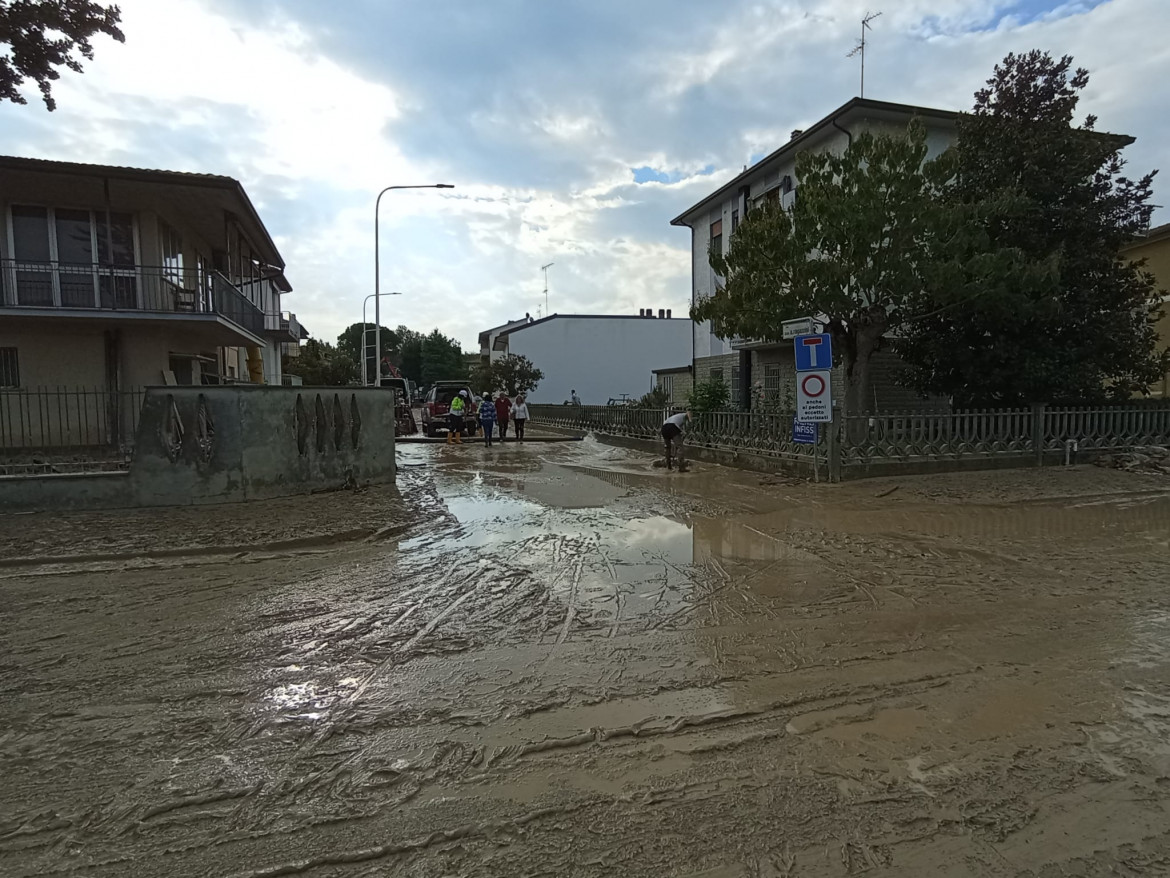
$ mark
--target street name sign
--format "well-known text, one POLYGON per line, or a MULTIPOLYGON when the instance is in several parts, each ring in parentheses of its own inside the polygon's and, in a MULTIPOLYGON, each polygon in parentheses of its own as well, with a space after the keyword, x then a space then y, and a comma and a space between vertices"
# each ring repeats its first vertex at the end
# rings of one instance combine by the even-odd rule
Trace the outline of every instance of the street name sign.
POLYGON ((797 372, 797 421, 808 423, 832 422, 831 385, 831 370, 825 369, 813 371, 797 372))
POLYGON ((795 319, 782 322, 782 338, 786 340, 792 339, 800 335, 813 333, 814 329, 814 320, 810 317, 795 319))

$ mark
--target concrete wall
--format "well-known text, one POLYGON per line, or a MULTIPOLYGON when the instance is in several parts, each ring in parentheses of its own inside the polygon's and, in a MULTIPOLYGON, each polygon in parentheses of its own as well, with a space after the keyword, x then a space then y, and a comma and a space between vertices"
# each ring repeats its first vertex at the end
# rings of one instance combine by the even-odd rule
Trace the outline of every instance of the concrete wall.
POLYGON ((556 316, 518 329, 508 336, 510 353, 526 356, 544 372, 544 378, 529 398, 532 403, 559 404, 569 399, 574 388, 585 405, 602 405, 624 393, 636 398, 645 394, 653 386, 651 370, 669 364, 688 363, 691 358, 691 320, 677 318, 669 319, 626 317, 556 316))
POLYGON ((319 388, 243 385, 220 387, 149 387, 139 423, 133 459, 128 473, 0 477, 0 507, 15 510, 206 504, 270 498, 339 488, 348 485, 391 483, 395 480, 394 394, 371 388, 319 388))

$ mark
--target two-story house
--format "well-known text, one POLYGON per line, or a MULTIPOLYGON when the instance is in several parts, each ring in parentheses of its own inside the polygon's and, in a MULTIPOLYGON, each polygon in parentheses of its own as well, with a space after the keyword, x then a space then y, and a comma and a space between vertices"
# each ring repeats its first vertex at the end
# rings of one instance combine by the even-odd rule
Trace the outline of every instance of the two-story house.
POLYGON ((30 405, 20 398, 48 387, 64 392, 78 387, 116 395, 149 385, 217 383, 231 381, 281 383, 281 345, 298 341, 303 333, 294 316, 282 311, 281 296, 291 292, 280 253, 240 183, 230 177, 0 156, 0 390, 9 415, 30 405))
MULTIPOLYGON (((844 150, 856 134, 866 130, 877 132, 904 129, 914 117, 926 127, 929 159, 937 156, 955 141, 957 112, 859 98, 854 98, 805 130, 794 130, 788 142, 674 218, 670 224, 690 228, 692 241, 692 303, 713 295, 720 282, 709 262, 710 249, 726 254, 739 224, 753 206, 772 199, 790 207, 798 195, 799 183, 795 171, 796 156, 803 151, 844 150)), ((715 377, 730 384, 733 403, 747 409, 753 396, 753 386, 763 390, 765 399, 779 401, 795 397, 792 343, 742 338, 723 339, 714 334, 709 323, 694 324, 693 378, 697 383, 715 377)), ((915 395, 897 386, 891 374, 899 365, 894 355, 881 352, 872 361, 873 386, 879 408, 904 408, 922 404, 915 395)), ((792 320, 820 315, 792 314, 792 320)))

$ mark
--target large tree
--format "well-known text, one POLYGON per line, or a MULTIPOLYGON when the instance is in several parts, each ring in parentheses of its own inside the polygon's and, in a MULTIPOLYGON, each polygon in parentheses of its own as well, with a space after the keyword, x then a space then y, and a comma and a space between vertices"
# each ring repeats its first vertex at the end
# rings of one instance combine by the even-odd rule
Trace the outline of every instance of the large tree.
POLYGON ((537 368, 527 356, 515 354, 508 354, 486 365, 477 366, 472 372, 473 388, 478 392, 486 389, 493 392, 503 389, 511 398, 520 393, 531 393, 544 377, 543 371, 537 368))
POLYGON ((403 325, 399 325, 395 331, 399 349, 397 364, 403 376, 413 381, 418 385, 423 386, 422 373, 422 355, 424 335, 403 325))
POLYGON ((1145 389, 1165 372, 1154 329, 1159 297, 1152 276, 1120 255, 1120 248, 1149 224, 1152 172, 1136 180, 1125 177, 1120 151, 1131 138, 1097 132, 1091 115, 1079 126, 1073 122, 1079 98, 1090 79, 1085 69, 1074 69, 1072 59, 1035 51, 1007 56, 975 98, 974 111, 958 121, 957 172, 946 195, 959 203, 968 204, 999 194, 1015 208, 988 216, 984 223, 989 246, 1009 245, 1020 249, 1031 264, 1051 266, 1050 283, 1037 283, 1026 277, 1005 275, 981 295, 965 301, 932 289, 919 306, 928 316, 909 325, 899 349, 912 367, 909 378, 918 389, 946 394, 959 406, 1015 406, 1035 402, 1066 403, 1128 397, 1145 389))
MULTIPOLYGON (((365 383, 373 383, 379 359, 375 354, 375 335, 376 323, 353 323, 338 336, 337 351, 357 363, 362 363, 364 346, 365 369, 363 375, 365 383)), ((399 337, 395 331, 383 326, 381 330, 381 361, 397 364, 400 358, 399 337)), ((383 375, 388 370, 383 366, 383 375)))
POLYGON ((359 379, 359 370, 357 362, 339 351, 332 345, 311 338, 302 345, 298 357, 284 357, 283 372, 300 377, 304 384, 315 386, 343 386, 357 383, 359 379))
POLYGON ((694 320, 711 320, 717 335, 781 340, 783 320, 813 315, 825 320, 846 376, 845 410, 857 413, 871 408, 869 362, 888 330, 914 317, 922 290, 944 287, 959 295, 971 295, 984 273, 1005 271, 1010 259, 988 258, 969 215, 976 208, 951 204, 940 197, 953 173, 953 157, 947 154, 928 162, 925 127, 914 120, 904 133, 858 133, 843 152, 804 152, 796 159, 797 197, 791 209, 774 202, 753 209, 739 226, 725 255, 712 252, 709 262, 724 281, 715 294, 691 308, 694 320))
POLYGON ((460 344, 454 339, 446 337, 436 328, 421 340, 421 385, 426 386, 440 380, 466 379, 467 373, 460 344))
POLYGON ((52 111, 57 107, 52 95, 52 83, 60 78, 60 66, 80 73, 83 69, 80 58, 93 60, 94 54, 90 38, 103 33, 120 42, 126 41, 120 28, 121 14, 117 5, 106 6, 87 0, 0 0, 0 101, 7 100, 19 104, 28 103, 18 90, 26 79, 37 83, 47 110, 52 111))

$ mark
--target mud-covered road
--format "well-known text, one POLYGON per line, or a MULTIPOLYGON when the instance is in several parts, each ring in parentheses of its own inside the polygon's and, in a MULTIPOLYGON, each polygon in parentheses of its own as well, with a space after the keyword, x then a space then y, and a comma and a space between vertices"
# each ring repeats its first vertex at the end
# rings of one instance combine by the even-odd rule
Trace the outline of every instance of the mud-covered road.
POLYGON ((652 470, 648 456, 586 443, 401 448, 399 489, 238 507, 79 516, 0 516, 0 875, 149 876, 979 876, 1156 875, 1170 872, 1170 481, 1083 467, 809 486, 705 465, 684 476, 652 470))

